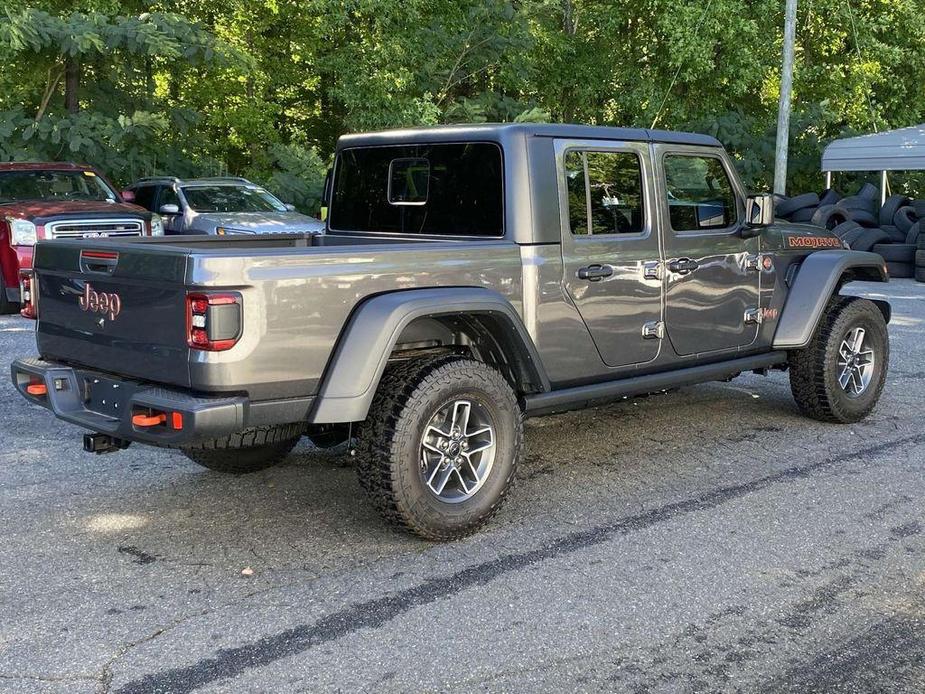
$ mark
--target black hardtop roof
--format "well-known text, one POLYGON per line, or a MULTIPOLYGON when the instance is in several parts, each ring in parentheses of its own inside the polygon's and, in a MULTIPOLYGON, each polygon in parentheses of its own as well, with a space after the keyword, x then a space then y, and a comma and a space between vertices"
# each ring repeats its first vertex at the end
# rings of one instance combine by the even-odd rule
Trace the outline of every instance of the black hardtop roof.
POLYGON ((656 142, 676 144, 721 147, 721 143, 712 136, 693 133, 635 128, 609 127, 568 124, 487 123, 433 126, 389 130, 345 135, 338 139, 338 149, 349 147, 400 144, 413 140, 422 142, 486 140, 501 142, 517 136, 553 137, 558 138, 656 142))

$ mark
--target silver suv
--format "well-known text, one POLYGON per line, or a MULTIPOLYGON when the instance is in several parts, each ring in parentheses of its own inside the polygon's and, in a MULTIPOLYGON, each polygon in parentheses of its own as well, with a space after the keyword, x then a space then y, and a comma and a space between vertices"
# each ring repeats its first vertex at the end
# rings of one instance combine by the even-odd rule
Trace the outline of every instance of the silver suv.
POLYGON ((166 234, 199 234, 222 235, 275 233, 324 233, 324 222, 295 211, 294 206, 284 203, 263 188, 244 178, 228 177, 188 179, 184 180, 174 177, 150 177, 138 180, 127 189, 134 193, 136 204, 161 215, 164 219, 166 234))

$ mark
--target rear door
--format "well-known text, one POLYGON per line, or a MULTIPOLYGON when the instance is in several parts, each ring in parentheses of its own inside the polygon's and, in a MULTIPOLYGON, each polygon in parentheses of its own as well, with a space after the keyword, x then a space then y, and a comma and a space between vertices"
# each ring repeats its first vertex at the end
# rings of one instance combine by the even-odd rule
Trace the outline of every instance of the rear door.
POLYGON ((737 350, 753 343, 757 337, 759 314, 758 238, 743 239, 740 234, 744 219, 744 192, 722 149, 656 144, 653 149, 660 172, 658 177, 660 212, 662 216, 666 274, 666 329, 672 346, 679 355, 686 355, 737 350))
POLYGON ((106 371, 184 386, 189 386, 185 275, 187 254, 181 250, 130 244, 57 242, 43 242, 37 246, 34 265, 38 284, 38 320, 36 336, 39 353, 44 357, 106 371))
POLYGON ((562 229, 563 286, 582 317, 605 364, 612 367, 646 363, 656 358, 660 349, 662 306, 662 282, 659 278, 659 239, 655 222, 652 176, 648 144, 635 142, 569 141, 563 140, 556 143, 562 229))

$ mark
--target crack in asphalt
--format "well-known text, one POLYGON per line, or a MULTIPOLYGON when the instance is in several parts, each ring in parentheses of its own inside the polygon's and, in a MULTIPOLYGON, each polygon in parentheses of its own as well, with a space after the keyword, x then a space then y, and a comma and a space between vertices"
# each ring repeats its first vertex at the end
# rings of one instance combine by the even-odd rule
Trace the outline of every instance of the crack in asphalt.
POLYGON ((238 647, 219 650, 215 656, 203 659, 189 666, 169 669, 147 675, 126 684, 118 690, 119 694, 133 694, 153 691, 190 692, 202 686, 258 668, 367 628, 377 628, 412 610, 473 587, 482 586, 507 573, 570 554, 605 542, 616 536, 642 530, 686 514, 713 509, 734 500, 776 484, 804 478, 833 466, 888 452, 907 445, 925 443, 925 434, 917 434, 899 439, 866 447, 803 466, 795 466, 749 482, 715 489, 690 499, 664 505, 639 514, 569 534, 538 548, 518 554, 510 554, 465 568, 451 575, 426 580, 422 583, 394 594, 358 603, 328 615, 312 624, 303 624, 238 647))

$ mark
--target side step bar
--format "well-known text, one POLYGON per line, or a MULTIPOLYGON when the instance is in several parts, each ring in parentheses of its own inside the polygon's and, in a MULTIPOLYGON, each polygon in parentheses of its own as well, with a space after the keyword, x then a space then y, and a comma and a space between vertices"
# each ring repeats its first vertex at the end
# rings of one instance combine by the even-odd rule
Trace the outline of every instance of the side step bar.
POLYGON ((572 387, 525 396, 525 415, 529 417, 556 413, 604 403, 625 397, 653 393, 666 389, 731 378, 742 372, 764 369, 785 363, 789 357, 783 350, 729 360, 713 364, 701 365, 600 383, 572 387))

